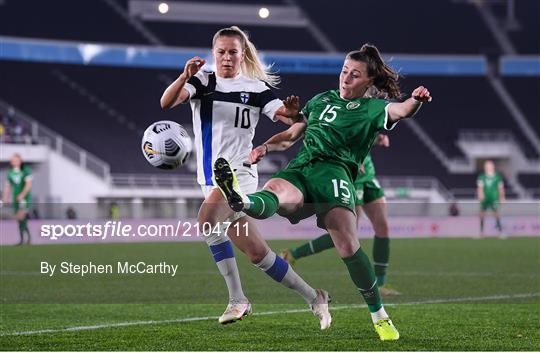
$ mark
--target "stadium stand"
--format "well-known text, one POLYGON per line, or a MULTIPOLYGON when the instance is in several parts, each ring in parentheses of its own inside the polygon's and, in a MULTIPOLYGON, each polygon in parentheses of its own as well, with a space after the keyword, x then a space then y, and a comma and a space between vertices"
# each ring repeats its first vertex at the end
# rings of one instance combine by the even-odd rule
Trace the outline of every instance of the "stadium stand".
MULTIPOLYGON (((171 70, 144 69, 12 62, 5 61, 0 63, 8 81, 13 83, 0 88, 1 96, 17 107, 23 107, 31 115, 38 118, 42 123, 65 136, 110 163, 112 172, 154 172, 140 156, 139 139, 145 127, 155 120, 171 119, 187 125, 191 122, 189 107, 185 105, 170 111, 163 111, 159 105, 159 99, 168 79, 174 78, 177 73, 171 70), (65 124, 66 118, 73 119, 77 124, 65 124), (117 154, 110 151, 122 151, 117 154)), ((418 82, 425 82, 434 91, 440 92, 438 105, 427 105, 418 121, 446 152, 450 156, 461 155, 454 143, 459 128, 496 128, 512 130, 519 136, 519 131, 514 125, 511 117, 502 115, 505 109, 500 103, 483 107, 471 98, 469 92, 459 89, 466 86, 472 91, 490 92, 490 88, 483 78, 456 78, 412 77, 404 80, 405 88, 411 87, 418 82), (455 105, 455 99, 459 100, 459 105, 455 105)), ((474 187, 474 177, 451 175, 404 122, 391 133, 392 149, 400 153, 376 152, 383 175, 435 175, 448 188, 474 187), (422 156, 422 160, 411 158, 410 162, 403 163, 403 156, 422 156)), ((289 75, 284 75, 282 88, 275 92, 282 97, 296 93, 305 102, 316 93, 336 87, 336 77, 332 75, 289 75)), ((254 142, 260 143, 285 127, 262 118, 254 142)), ((296 148, 287 153, 288 158, 293 157, 296 148)), ((498 102, 496 97, 489 97, 487 101, 498 102)))
POLYGON ((540 125, 537 120, 540 116, 540 102, 538 101, 540 90, 540 80, 535 77, 504 77, 503 80, 505 85, 509 90, 511 95, 529 121, 530 125, 535 129, 536 134, 540 136, 540 125))
POLYGON ((531 193, 532 193, 534 197, 540 197, 540 170, 535 174, 527 174, 523 173, 518 175, 519 179, 519 180, 524 187, 531 193))
POLYGON ((466 2, 456 2, 449 0, 437 1, 437 7, 429 11, 423 10, 431 4, 430 0, 423 0, 411 2, 382 2, 374 0, 362 1, 334 0, 331 6, 325 6, 323 11, 316 1, 303 1, 297 2, 333 41, 339 50, 346 51, 351 50, 366 42, 373 43, 386 53, 408 53, 473 54, 497 51, 497 46, 491 34, 483 24, 475 8, 466 2), (339 30, 336 30, 336 21, 328 21, 328 18, 340 18, 339 30), (423 37, 418 35, 426 30, 430 31, 430 36, 423 37), (385 23, 391 23, 392 27, 382 24, 382 17, 385 23))
MULTIPOLYGON (((276 30, 272 27, 243 26, 241 28, 247 31, 259 49, 263 50, 314 51, 323 51, 323 49, 312 36, 303 28, 279 28, 280 35, 276 35, 276 30)), ((210 47, 212 38, 217 29, 216 25, 199 25, 196 27, 190 24, 186 24, 165 22, 152 22, 148 21, 144 24, 154 33, 168 45, 186 47, 210 47)))
MULTIPOLYGON (((114 173, 162 173, 147 164, 139 153, 141 132, 153 121, 167 119, 190 125, 191 115, 188 104, 170 111, 162 111, 158 100, 167 84, 176 77, 183 63, 178 63, 178 70, 51 64, 28 62, 0 61, 0 69, 7 84, 0 85, 0 97, 107 162, 114 173)), ((337 0, 322 10, 315 1, 299 1, 295 2, 317 24, 339 51, 347 51, 367 41, 379 45, 383 53, 432 54, 501 54, 497 43, 482 20, 477 9, 471 3, 445 0, 432 7, 436 13, 422 11, 428 0, 410 3, 366 1, 356 2, 337 0), (408 36, 412 37, 428 27, 432 35, 421 41, 403 39, 408 36), (370 14, 384 14, 385 20, 396 25, 381 27, 379 17, 370 14), (336 20, 327 22, 327 18, 340 19, 340 28, 336 31, 336 20), (409 21, 407 14, 416 15, 415 21, 409 21)), ((425 84, 434 93, 436 104, 426 105, 416 121, 444 152, 447 158, 464 157, 456 142, 460 129, 509 130, 529 158, 539 157, 485 77, 471 76, 410 76, 403 80, 403 92, 407 94, 418 84, 425 84)), ((76 10, 68 11, 74 4, 67 0, 49 2, 19 0, 4 2, 0 12, 0 35, 114 43, 150 44, 148 40, 110 6, 110 1, 79 1, 76 10), (18 19, 24 16, 30 19, 23 27, 18 19), (95 30, 96 18, 99 18, 100 30, 95 30)), ((432 153, 405 122, 390 134, 392 145, 391 150, 374 149, 374 156, 380 175, 436 176, 448 189, 470 189, 475 187, 475 174, 451 174, 438 158, 432 153)), ((287 28, 242 26, 250 32, 255 43, 261 50, 323 51, 321 45, 306 28, 287 28)), ((224 25, 193 25, 167 22, 143 21, 145 27, 166 45, 186 47, 209 47, 213 32, 224 25)), ((537 77, 506 77, 502 80, 538 135, 540 128, 536 121, 540 113, 539 103, 540 83, 537 77)), ((282 76, 283 83, 277 93, 281 98, 294 93, 304 102, 315 94, 337 86, 337 75, 287 74, 282 76)), ((526 1, 516 3, 516 15, 522 29, 509 33, 520 53, 538 53, 538 19, 535 15, 539 3, 526 1)), ((254 143, 259 144, 285 126, 261 119, 254 143)), ((519 180, 527 188, 538 188, 530 181, 535 177, 520 175, 519 180)), ((109 0, 119 5, 127 12, 129 0, 109 0)), ((501 21, 505 15, 500 6, 492 5, 493 9, 501 21)), ((283 1, 255 1, 267 4, 289 4, 283 1)), ((288 159, 299 148, 299 144, 286 153, 288 159)), ((179 173, 189 173, 185 168, 179 173)))
POLYGON ((538 33, 540 33, 540 23, 539 19, 540 7, 540 1, 513 1, 515 16, 513 20, 508 21, 507 11, 508 11, 506 2, 491 1, 490 4, 494 12, 498 16, 501 28, 506 29, 513 44, 519 54, 540 54, 540 42, 538 39, 538 33))
POLYGON ((482 77, 428 77, 412 76, 402 81, 404 92, 409 92, 419 84, 426 85, 433 92, 437 92, 437 104, 426 105, 418 121, 446 152, 450 156, 459 156, 463 153, 456 147, 455 143, 459 129, 507 130, 512 133, 527 156, 537 158, 537 154, 514 120, 505 106, 498 97, 486 79, 482 77))
POLYGON ((104 1, 82 0, 75 2, 68 0, 40 1, 30 0, 18 0, 16 1, 7 1, 1 6, 0 17, 0 34, 5 35, 21 37, 56 39, 98 42, 142 44, 150 43, 135 30, 118 14, 113 11, 104 1))
POLYGON ((132 172, 140 172, 142 168, 150 168, 142 157, 139 148, 140 141, 137 131, 130 130, 118 121, 103 108, 89 102, 88 98, 82 95, 67 85, 61 82, 55 74, 57 69, 55 65, 39 64, 26 64, 2 62, 0 66, 9 85, 1 85, 0 96, 17 108, 35 118, 41 123, 57 132, 110 163, 112 170, 122 170, 132 172))

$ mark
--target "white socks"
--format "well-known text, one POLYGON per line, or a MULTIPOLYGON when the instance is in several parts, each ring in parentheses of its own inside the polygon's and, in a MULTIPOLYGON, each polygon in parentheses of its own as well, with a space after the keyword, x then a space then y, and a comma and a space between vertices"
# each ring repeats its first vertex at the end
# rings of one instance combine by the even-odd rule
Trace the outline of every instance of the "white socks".
POLYGON ((229 303, 247 303, 248 301, 243 292, 238 269, 231 243, 227 236, 223 234, 213 234, 205 238, 205 239, 212 253, 219 271, 224 278, 229 292, 229 303))
POLYGON ((313 303, 317 296, 316 291, 303 280, 292 268, 286 261, 279 257, 271 250, 266 255, 259 263, 254 264, 275 280, 285 286, 294 290, 300 294, 306 301, 309 304, 313 303))
POLYGON ((377 321, 382 320, 390 318, 389 317, 385 310, 383 306, 376 312, 375 313, 371 313, 372 322, 375 324, 377 321))

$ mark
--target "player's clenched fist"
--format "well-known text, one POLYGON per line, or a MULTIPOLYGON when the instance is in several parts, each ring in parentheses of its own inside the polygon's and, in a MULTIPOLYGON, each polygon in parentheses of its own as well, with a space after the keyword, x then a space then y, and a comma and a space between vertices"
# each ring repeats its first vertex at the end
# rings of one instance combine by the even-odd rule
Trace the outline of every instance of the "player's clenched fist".
POLYGON ((423 86, 418 86, 412 93, 412 97, 416 100, 422 102, 431 102, 432 98, 428 89, 423 86))

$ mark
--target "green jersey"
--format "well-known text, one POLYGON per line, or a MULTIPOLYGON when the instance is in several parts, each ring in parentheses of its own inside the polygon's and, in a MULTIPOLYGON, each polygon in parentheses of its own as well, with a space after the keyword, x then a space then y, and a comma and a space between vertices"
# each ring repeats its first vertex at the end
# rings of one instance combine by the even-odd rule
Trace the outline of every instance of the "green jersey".
POLYGON ((503 184, 503 180, 501 176, 497 173, 490 175, 484 173, 478 176, 477 182, 478 186, 482 187, 484 195, 484 201, 499 201, 499 186, 503 184))
MULTIPOLYGON (((23 190, 26 185, 27 181, 32 179, 30 167, 24 166, 19 169, 9 168, 7 175, 7 179, 12 191, 12 199, 15 204, 17 197, 23 190)), ((31 202, 31 192, 28 192, 25 197, 26 202, 31 202)))
POLYGON ((375 177, 375 168, 370 154, 368 154, 364 160, 363 165, 362 163, 363 168, 360 169, 359 174, 356 180, 358 182, 365 182, 373 180, 375 177))
POLYGON ((323 160, 342 165, 354 181, 358 173, 359 166, 367 156, 379 131, 384 128, 390 129, 394 127, 385 126, 387 122, 386 107, 388 102, 384 100, 371 98, 360 98, 352 100, 347 100, 340 98, 338 90, 331 90, 317 95, 308 101, 302 112, 307 119, 307 126, 302 148, 288 166, 294 167, 305 165, 316 160, 323 160))

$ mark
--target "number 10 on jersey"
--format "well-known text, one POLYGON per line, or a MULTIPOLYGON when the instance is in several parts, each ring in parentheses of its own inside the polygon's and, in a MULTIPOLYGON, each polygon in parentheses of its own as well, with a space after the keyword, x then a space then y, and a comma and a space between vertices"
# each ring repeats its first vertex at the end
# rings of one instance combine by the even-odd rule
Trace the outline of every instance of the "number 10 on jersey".
POLYGON ((241 109, 241 107, 236 107, 236 114, 234 127, 239 127, 245 129, 249 129, 251 125, 250 118, 250 110, 249 108, 245 108, 241 109), (240 127, 239 125, 240 122, 240 127))

